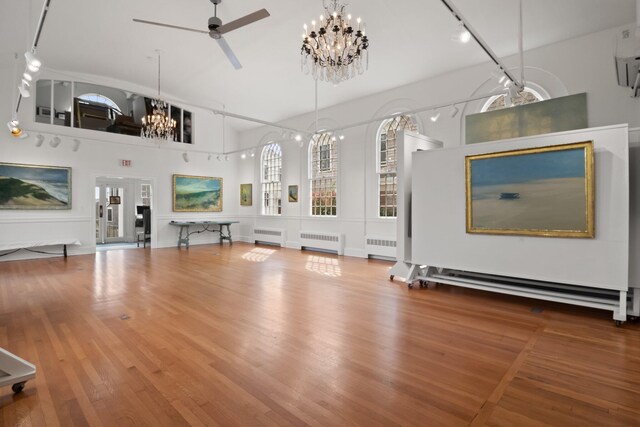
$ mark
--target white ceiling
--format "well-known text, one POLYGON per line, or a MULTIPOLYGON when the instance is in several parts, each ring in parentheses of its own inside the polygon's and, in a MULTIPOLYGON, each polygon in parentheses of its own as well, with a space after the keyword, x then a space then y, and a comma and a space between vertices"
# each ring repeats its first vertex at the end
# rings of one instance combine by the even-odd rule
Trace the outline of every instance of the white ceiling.
MULTIPOLYGON (((162 50, 162 92, 195 104, 220 108, 224 104, 229 111, 270 121, 276 121, 314 110, 314 80, 300 71, 300 51, 302 27, 323 12, 321 0, 224 0, 218 8, 218 15, 225 23, 262 8, 268 8, 271 17, 232 32, 224 36, 245 68, 235 71, 216 43, 206 35, 133 23, 133 17, 206 30, 207 19, 214 14, 210 0, 53 0, 37 52, 48 67, 115 78, 154 88, 156 83, 156 64, 149 59, 157 48, 162 50)), ((451 70, 488 61, 487 57, 474 42, 461 46, 450 39, 458 24, 439 0, 351 0, 347 10, 365 21, 371 43, 369 70, 363 75, 336 86, 321 82, 319 88, 319 107, 325 107, 444 73, 451 70), (398 58, 411 58, 411 66, 396 67, 398 58)), ((524 0, 524 45, 528 49, 635 21, 635 0, 524 0)), ((517 0, 453 0, 458 8, 500 57, 517 52, 517 0)), ((43 0, 3 0, 3 12, 0 18, 0 57, 3 61, 30 45, 43 0)))

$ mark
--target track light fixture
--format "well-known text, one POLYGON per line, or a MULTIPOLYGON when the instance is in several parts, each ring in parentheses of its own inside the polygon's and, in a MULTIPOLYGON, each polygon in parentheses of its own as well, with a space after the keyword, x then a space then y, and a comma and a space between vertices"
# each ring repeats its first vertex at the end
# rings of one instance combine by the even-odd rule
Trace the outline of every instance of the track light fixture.
POLYGON ((454 34, 452 38, 453 40, 464 44, 468 43, 471 39, 471 34, 466 28, 463 23, 464 22, 459 22, 459 28, 454 34))
POLYGON ((210 154, 209 152, 207 159, 209 162, 211 160, 212 156, 211 152, 210 154))
POLYGON ((36 57, 34 53, 27 51, 24 55, 26 60, 26 64, 29 71, 34 72, 34 73, 39 71, 42 64, 42 62, 36 57))
POLYGON ((229 157, 230 156, 226 155, 224 157, 225 162, 228 162, 229 161, 229 157))
POLYGON ((222 161, 222 157, 219 155, 217 155, 216 159, 218 160, 216 161, 220 161, 218 162, 222 161))
POLYGON ((39 134, 36 137, 36 142, 35 146, 37 147, 41 147, 43 145, 45 138, 43 135, 39 134))
POLYGON ((58 136, 56 136, 50 141, 49 145, 53 148, 57 148, 60 145, 62 141, 61 140, 58 136))
POLYGON ((250 152, 250 157, 253 157, 251 158, 255 157, 255 149, 252 149, 250 152))
POLYGON ((246 157, 246 153, 243 152, 241 155, 241 159, 246 159, 247 155, 246 157))
POLYGON ((459 108, 455 105, 453 105, 453 107, 450 113, 450 117, 453 118, 455 118, 459 111, 459 108))
POLYGON ((294 141, 301 142, 302 140, 302 135, 298 134, 296 134, 294 139, 296 140, 294 141))
POLYGON ((441 114, 439 111, 436 111, 430 118, 431 121, 435 123, 439 118, 441 114))
POLYGON ((187 151, 186 153, 185 151, 182 155, 182 157, 185 163, 189 163, 189 159, 187 151))
POLYGON ((21 127, 20 128, 19 121, 15 118, 8 122, 7 121, 7 126, 12 136, 17 137, 19 137, 23 132, 22 128, 21 127))
POLYGON ((81 144, 81 141, 78 139, 73 139, 72 151, 75 152, 77 152, 81 144))
POLYGON ((19 92, 22 97, 26 98, 30 97, 30 92, 27 87, 23 84, 21 84, 18 88, 19 92))

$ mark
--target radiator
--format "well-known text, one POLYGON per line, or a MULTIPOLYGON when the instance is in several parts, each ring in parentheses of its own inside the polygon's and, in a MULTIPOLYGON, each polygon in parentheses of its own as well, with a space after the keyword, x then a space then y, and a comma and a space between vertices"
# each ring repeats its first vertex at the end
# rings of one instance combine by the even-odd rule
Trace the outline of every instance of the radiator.
POLYGON ((330 251, 334 251, 339 255, 344 255, 344 238, 342 234, 334 233, 326 233, 311 231, 300 231, 300 245, 302 249, 318 249, 330 251))
POLYGON ((254 239, 256 243, 260 242, 264 243, 275 244, 285 248, 285 232, 283 229, 279 229, 262 227, 258 227, 253 229, 254 239))
POLYGON ((367 256, 379 256, 392 258, 396 259, 396 240, 389 239, 370 236, 365 236, 365 252, 367 256))

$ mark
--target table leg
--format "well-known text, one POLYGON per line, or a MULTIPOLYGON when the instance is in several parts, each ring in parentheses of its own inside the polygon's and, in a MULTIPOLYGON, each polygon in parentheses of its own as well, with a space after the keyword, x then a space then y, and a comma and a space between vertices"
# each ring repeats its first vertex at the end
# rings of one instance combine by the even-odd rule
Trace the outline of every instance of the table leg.
POLYGON ((230 224, 226 224, 227 232, 227 238, 231 244, 233 243, 230 228, 230 224))
POLYGON ((178 248, 180 248, 182 243, 185 243, 186 248, 189 248, 189 234, 188 230, 189 226, 181 225, 180 228, 178 242, 178 248), (184 233, 184 238, 183 235, 183 231, 184 233))

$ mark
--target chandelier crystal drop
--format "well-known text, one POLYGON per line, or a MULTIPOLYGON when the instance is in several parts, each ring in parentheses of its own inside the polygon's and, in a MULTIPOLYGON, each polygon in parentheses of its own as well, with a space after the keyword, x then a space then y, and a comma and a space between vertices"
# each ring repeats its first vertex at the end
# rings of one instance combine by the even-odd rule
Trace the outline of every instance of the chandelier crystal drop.
POLYGON ((146 116, 142 118, 142 124, 141 137, 157 143, 161 143, 174 140, 175 135, 176 121, 170 118, 169 113, 169 104, 160 97, 160 55, 158 51, 158 95, 156 99, 151 100, 152 114, 146 116))
POLYGON ((314 78, 337 84, 364 72, 368 67, 368 53, 369 41, 366 35, 365 25, 360 18, 353 20, 351 15, 344 12, 348 1, 332 0, 323 0, 323 5, 326 11, 326 15, 321 15, 319 21, 311 21, 311 25, 304 24, 303 42, 301 50, 301 67, 305 74, 311 74, 314 78))

